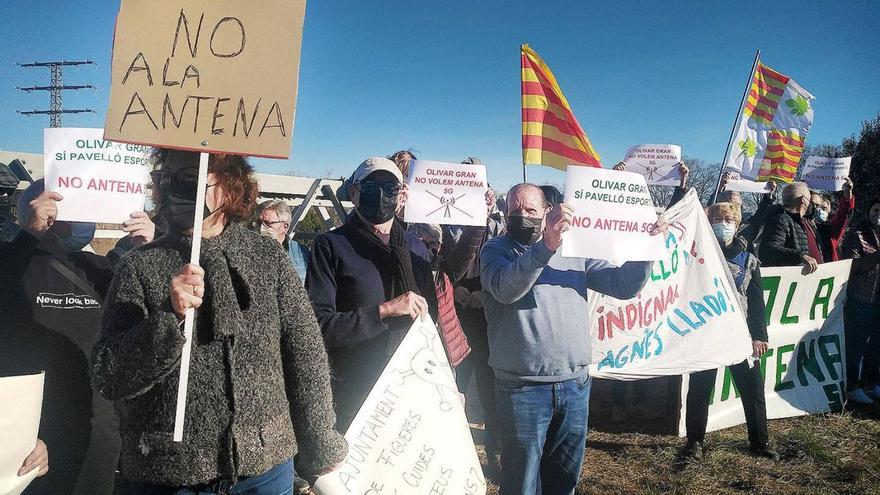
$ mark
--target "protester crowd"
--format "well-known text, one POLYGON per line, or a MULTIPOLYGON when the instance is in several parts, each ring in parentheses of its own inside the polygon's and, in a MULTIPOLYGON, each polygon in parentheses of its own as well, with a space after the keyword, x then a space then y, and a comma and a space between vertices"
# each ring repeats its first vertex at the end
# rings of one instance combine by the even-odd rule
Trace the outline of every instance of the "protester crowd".
MULTIPOLYGON (((310 249, 293 239, 291 207, 279 200, 257 204, 257 186, 246 158, 214 154, 209 161, 200 264, 189 264, 199 161, 197 153, 157 149, 152 153, 152 212, 133 212, 123 228, 128 233, 106 257, 83 251, 95 234, 95 224, 56 221, 61 194, 46 191, 38 180, 18 197, 15 235, 0 245, 0 377, 46 372, 40 439, 19 472, 39 471, 27 494, 92 494, 289 493, 300 476, 307 479, 332 471, 346 457, 345 431, 414 320, 432 317, 461 390, 475 389, 484 411, 489 472, 500 482, 502 493, 574 493, 585 452, 591 386, 587 288, 620 299, 635 297, 650 278, 651 262, 629 262, 617 267, 600 260, 562 257, 559 249, 574 212, 557 189, 522 182, 498 199, 490 189, 486 196, 487 225, 474 227, 404 223, 411 149, 366 160, 355 169, 339 193, 355 205, 342 226, 317 236, 310 249), (184 442, 172 441, 186 310, 196 309, 184 442), (55 295, 75 295, 76 301, 49 300, 55 295)), ((807 275, 824 262, 853 259, 845 315, 847 398, 861 405, 880 399, 880 199, 874 199, 865 212, 856 212, 851 180, 837 197, 810 190, 805 183, 772 184, 751 218, 743 218, 741 195, 723 188, 706 212, 741 297, 756 358, 767 352, 768 340, 760 266, 800 266, 807 275)), ((752 454, 778 459, 769 438, 762 374, 752 358, 730 368, 743 402, 752 454)), ((709 396, 717 370, 692 373, 687 399, 685 456, 696 459, 703 454, 709 396)), ((685 197, 689 173, 684 163, 672 203, 685 197)), ((661 215, 649 235, 663 234, 668 226, 661 215)))

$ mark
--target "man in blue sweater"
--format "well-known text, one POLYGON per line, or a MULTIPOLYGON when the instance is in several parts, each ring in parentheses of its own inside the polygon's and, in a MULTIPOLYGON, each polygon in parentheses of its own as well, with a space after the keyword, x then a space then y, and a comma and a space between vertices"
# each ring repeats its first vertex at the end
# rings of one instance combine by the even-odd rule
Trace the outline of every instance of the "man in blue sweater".
MULTIPOLYGON (((580 475, 587 433, 588 406, 591 382, 587 366, 592 361, 586 295, 587 288, 621 299, 633 298, 648 280, 652 262, 630 262, 616 268, 604 261, 579 258, 564 258, 557 252, 562 242, 561 236, 570 226, 573 209, 565 203, 550 209, 540 188, 526 183, 514 186, 508 193, 507 234, 488 241, 481 252, 481 278, 486 296, 484 304, 488 325, 490 363, 496 375, 497 412, 502 442, 501 494, 573 494, 580 475)), ((650 235, 656 235, 668 229, 664 221, 658 221, 650 235)))

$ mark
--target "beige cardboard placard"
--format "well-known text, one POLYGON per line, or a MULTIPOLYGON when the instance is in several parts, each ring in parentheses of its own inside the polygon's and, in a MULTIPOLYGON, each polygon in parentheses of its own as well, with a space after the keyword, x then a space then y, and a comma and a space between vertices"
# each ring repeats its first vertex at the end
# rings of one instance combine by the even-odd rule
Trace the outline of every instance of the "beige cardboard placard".
POLYGON ((213 0, 209 2, 194 0, 122 0, 116 26, 113 54, 110 104, 107 115, 104 138, 108 140, 173 148, 283 158, 289 155, 293 128, 305 4, 305 0, 213 0))

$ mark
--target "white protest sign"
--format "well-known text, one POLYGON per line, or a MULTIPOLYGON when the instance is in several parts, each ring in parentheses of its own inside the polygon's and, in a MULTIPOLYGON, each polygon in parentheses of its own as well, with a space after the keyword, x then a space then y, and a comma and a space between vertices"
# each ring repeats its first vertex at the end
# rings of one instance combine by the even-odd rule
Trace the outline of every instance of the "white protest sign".
POLYGON ((487 188, 486 170, 484 165, 457 164, 422 160, 414 160, 410 162, 409 176, 407 180, 409 193, 404 216, 406 222, 418 223, 481 226, 486 226, 487 210, 485 196, 487 188))
POLYGON ((747 179, 730 179, 725 186, 725 190, 763 194, 769 192, 768 187, 769 182, 758 182, 747 179))
POLYGON ((655 185, 678 186, 680 182, 680 174, 678 164, 681 160, 681 146, 669 144, 644 144, 630 147, 627 151, 623 161, 626 165, 626 170, 645 176, 648 184, 655 185))
POLYGON ((651 261, 659 259, 663 251, 662 236, 650 236, 649 233, 657 219, 657 215, 644 176, 635 173, 581 166, 568 166, 565 190, 565 202, 574 208, 571 228, 563 234, 562 256, 603 259, 619 265, 627 261, 651 261))
POLYGON ((680 374, 723 366, 743 361, 751 352, 751 342, 739 299, 725 260, 695 191, 691 189, 685 197, 666 211, 669 227, 660 250, 662 258, 654 263, 648 282, 636 298, 620 300, 590 291, 588 295, 593 358, 589 373, 594 377, 628 380, 680 374))
MULTIPOLYGON (((17 474, 24 461, 36 445, 41 414, 45 373, 0 378, 0 452, 0 494, 9 495, 20 495, 40 471, 36 468, 20 478, 17 474)), ((51 463, 51 446, 49 446, 51 463)))
POLYGON ((346 433, 345 437, 349 445, 349 454, 336 470, 318 479, 313 488, 318 495, 360 494, 448 494, 481 495, 486 493, 486 486, 457 387, 434 323, 429 320, 415 322, 395 352, 346 433))
MULTIPOLYGON (((765 300, 769 339, 768 351, 758 360, 763 375, 768 420, 842 409, 845 396, 845 346, 843 328, 843 311, 851 260, 830 263, 820 264, 816 272, 806 276, 802 275, 800 267, 777 267, 761 269, 765 300)), ((742 404, 729 371, 726 367, 717 377, 709 407, 707 431, 714 431, 744 423, 745 419, 742 404)), ((687 390, 686 379, 682 385, 680 435, 686 435, 684 420, 687 390)))
POLYGON ((123 223, 132 212, 144 210, 149 169, 146 146, 112 142, 103 140, 103 128, 46 128, 44 132, 44 164, 46 190, 59 193, 65 198, 58 202, 58 220, 103 223, 123 223))
POLYGON ((851 157, 834 158, 830 158, 814 156, 809 156, 806 160, 802 170, 801 180, 807 183, 812 189, 816 189, 830 191, 838 191, 842 190, 844 182, 849 175, 851 161, 851 157))

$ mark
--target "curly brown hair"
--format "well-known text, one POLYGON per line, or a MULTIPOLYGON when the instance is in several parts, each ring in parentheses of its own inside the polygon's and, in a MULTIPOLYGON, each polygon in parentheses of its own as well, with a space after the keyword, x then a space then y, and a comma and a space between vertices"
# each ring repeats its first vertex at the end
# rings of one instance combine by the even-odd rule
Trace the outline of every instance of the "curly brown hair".
MULTIPOLYGON (((242 155, 222 154, 210 154, 208 171, 217 177, 217 182, 225 193, 225 203, 220 207, 229 222, 240 222, 249 218, 255 206, 258 193, 258 185, 253 176, 253 168, 242 155)), ((155 206, 156 216, 161 220, 165 220, 165 200, 169 194, 170 181, 162 179, 169 178, 193 182, 197 180, 200 153, 196 152, 159 148, 153 148, 150 153, 153 169, 152 200, 155 206)))

